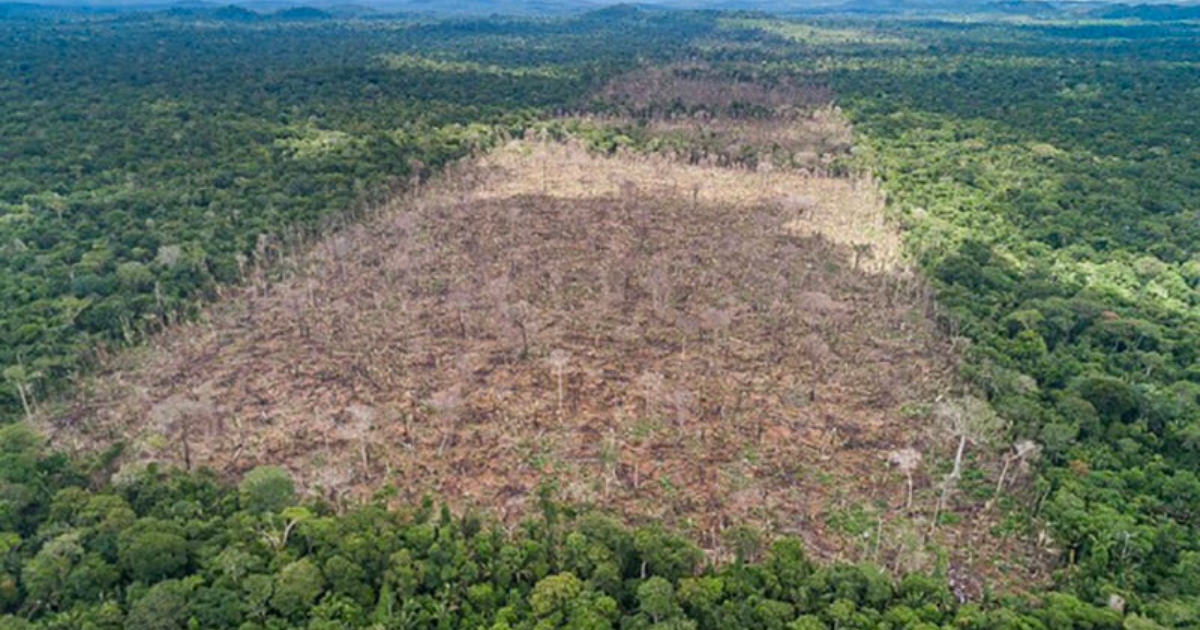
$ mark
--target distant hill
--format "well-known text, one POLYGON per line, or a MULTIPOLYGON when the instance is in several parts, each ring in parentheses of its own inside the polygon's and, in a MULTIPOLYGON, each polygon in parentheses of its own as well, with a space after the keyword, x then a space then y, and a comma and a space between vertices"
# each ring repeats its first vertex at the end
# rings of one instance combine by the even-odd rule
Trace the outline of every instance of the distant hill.
POLYGON ((1019 15, 1049 15, 1061 13, 1060 3, 1038 0, 854 0, 850 0, 842 4, 816 10, 823 13, 855 13, 878 14, 918 13, 925 12, 948 13, 997 13, 1019 15))
POLYGON ((331 13, 309 6, 302 6, 281 10, 269 16, 274 19, 296 21, 312 21, 333 19, 335 17, 331 13))
POLYGON ((1104 6, 1090 12, 1090 16, 1105 19, 1137 19, 1149 21, 1171 21, 1200 19, 1200 5, 1196 4, 1185 5, 1169 4, 1142 4, 1132 5, 1120 4, 1112 6, 1104 6))
POLYGON ((45 12, 46 8, 39 5, 26 3, 5 3, 0 5, 0 18, 33 16, 45 12))
POLYGON ((1045 15, 1059 13, 1061 9, 1054 3, 1035 0, 1002 0, 994 2, 989 2, 980 7, 987 12, 1024 15, 1045 15))
POLYGON ((956 11, 960 12, 975 10, 984 3, 973 1, 964 2, 952 0, 850 0, 842 4, 826 8, 824 12, 875 14, 902 13, 921 11, 956 11))
POLYGON ((559 14, 585 11, 605 6, 608 2, 594 2, 590 0, 515 0, 500 2, 493 0, 399 0, 385 4, 387 9, 409 12, 467 15, 482 15, 501 14, 518 15, 559 14))
POLYGON ((333 16, 340 18, 357 17, 378 14, 379 10, 369 6, 357 4, 339 4, 324 7, 324 10, 333 16))
POLYGON ((24 2, 0 2, 0 19, 61 19, 74 14, 89 14, 112 13, 117 8, 108 6, 76 6, 45 4, 39 4, 24 2))
POLYGON ((1068 14, 1096 19, 1137 19, 1149 21, 1200 20, 1200 3, 1173 4, 1169 3, 1117 4, 1103 0, 1084 1, 1060 0, 646 0, 632 4, 610 0, 349 0, 305 0, 302 5, 293 0, 238 0, 228 5, 202 0, 85 0, 44 0, 40 2, 0 2, 0 17, 55 17, 67 12, 92 13, 119 10, 165 10, 174 15, 195 16, 228 21, 247 21, 263 19, 306 20, 349 18, 398 12, 449 15, 547 15, 627 8, 755 10, 778 14, 864 14, 869 15, 943 13, 990 13, 1039 16, 1068 14))
POLYGON ((262 15, 248 9, 233 5, 229 5, 211 10, 211 16, 216 19, 230 21, 254 21, 262 18, 262 15))
POLYGON ((248 9, 234 5, 216 6, 201 2, 180 3, 171 7, 164 12, 172 17, 208 19, 212 20, 244 22, 255 21, 262 19, 262 15, 248 9))

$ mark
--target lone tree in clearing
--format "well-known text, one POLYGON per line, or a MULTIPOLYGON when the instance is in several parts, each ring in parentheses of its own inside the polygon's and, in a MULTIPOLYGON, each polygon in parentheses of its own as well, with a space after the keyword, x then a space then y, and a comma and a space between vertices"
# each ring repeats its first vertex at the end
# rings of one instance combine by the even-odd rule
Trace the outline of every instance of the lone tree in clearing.
POLYGON ((896 465, 906 476, 907 482, 907 492, 906 497, 905 510, 911 509, 913 500, 914 486, 913 474, 921 462, 922 456, 920 452, 912 448, 905 448, 889 452, 888 459, 889 463, 896 465))
POLYGON ((42 376, 40 372, 31 372, 21 365, 16 365, 6 368, 3 372, 4 378, 12 384, 17 391, 27 419, 32 415, 32 404, 33 400, 32 389, 32 383, 42 376))
POLYGON ((377 414, 376 410, 369 406, 356 404, 347 408, 346 413, 350 420, 343 428, 343 434, 350 439, 358 442, 360 459, 363 469, 363 475, 367 474, 369 470, 369 462, 368 439, 376 420, 377 414))
POLYGON ((875 259, 874 248, 870 243, 857 243, 852 246, 853 254, 853 271, 859 271, 862 261, 875 259))
POLYGON ((1017 461, 1023 469, 1029 462, 1033 462, 1040 458, 1042 451, 1042 446, 1031 440, 1023 440, 1013 445, 1013 450, 1004 457, 1004 463, 998 481, 994 497, 988 504, 988 509, 998 499, 1004 488, 1011 465, 1017 461))
POLYGON ((192 465, 192 442, 197 429, 206 429, 215 416, 215 410, 210 401, 205 398, 197 399, 176 396, 160 402, 151 410, 150 415, 154 425, 168 440, 178 439, 185 468, 190 471, 192 465))
POLYGON ((658 402, 665 379, 662 375, 656 372, 645 372, 638 377, 637 384, 642 395, 643 403, 643 415, 650 416, 650 411, 658 402))
POLYGON ((935 410, 935 416, 943 428, 958 438, 958 442, 952 470, 943 480, 942 488, 930 527, 931 532, 936 529, 938 517, 962 475, 962 463, 968 442, 977 445, 989 443, 1005 428, 1005 421, 999 417, 986 401, 972 396, 965 396, 959 399, 942 402, 935 410))
POLYGON ((557 410, 560 417, 562 416, 564 397, 564 375, 571 358, 570 353, 564 350, 558 349, 554 349, 550 354, 546 361, 554 372, 557 383, 557 410))

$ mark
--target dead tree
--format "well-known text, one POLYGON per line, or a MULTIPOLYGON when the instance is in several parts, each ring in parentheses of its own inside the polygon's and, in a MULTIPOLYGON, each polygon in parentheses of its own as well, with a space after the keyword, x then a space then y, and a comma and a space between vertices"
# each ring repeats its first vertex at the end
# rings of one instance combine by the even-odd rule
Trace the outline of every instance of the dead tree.
POLYGON ((856 272, 860 270, 860 265, 861 261, 874 259, 874 247, 869 243, 858 243, 853 246, 853 270, 856 272))
POLYGON ((651 267, 646 276, 646 283, 651 299, 651 304, 655 313, 661 317, 665 316, 671 301, 672 281, 667 261, 660 257, 651 262, 651 267))
POLYGON ((1040 458, 1042 447, 1038 444, 1030 440, 1023 440, 1013 445, 1012 451, 1005 456, 993 499, 987 505, 989 509, 999 497, 1004 488, 1011 465, 1015 462, 1024 467, 1027 463, 1035 461, 1040 458))
POLYGON ((930 526, 930 535, 935 531, 938 518, 945 507, 949 496, 957 486, 962 474, 962 463, 968 443, 979 445, 987 443, 995 439, 1004 428, 1005 424, 986 401, 972 396, 965 396, 958 399, 942 402, 934 412, 944 430, 957 438, 958 442, 952 470, 943 480, 941 491, 930 526))
POLYGON ((914 486, 913 474, 921 462, 922 456, 920 452, 912 448, 905 448, 890 452, 888 456, 889 463, 896 465, 906 477, 907 483, 907 489, 905 507, 905 511, 910 510, 913 502, 914 486))
POLYGON ((360 458, 364 476, 366 475, 369 469, 369 459, 368 442, 378 414, 374 408, 366 405, 351 405, 346 411, 350 422, 342 429, 346 436, 358 442, 360 458))
POLYGON ((664 379, 661 374, 654 372, 645 372, 638 377, 637 382, 638 387, 642 395, 643 405, 643 416, 649 416, 651 410, 657 403, 660 397, 664 379))
POLYGON ((32 391, 33 383, 42 376, 40 372, 31 372, 20 364, 6 368, 3 372, 4 377, 17 391, 27 419, 32 416, 34 399, 32 391))
POLYGON ((521 352, 519 356, 523 359, 529 357, 530 353, 531 340, 538 313, 537 308, 523 300, 507 305, 504 313, 508 322, 519 332, 521 343, 521 352))
MULTIPOLYGON (((439 416, 450 421, 451 429, 457 424, 458 416, 465 402, 459 387, 456 386, 436 392, 429 398, 428 403, 439 416)), ((452 431, 443 428, 437 452, 440 458, 449 441, 452 431)))
POLYGON ((566 369, 569 364, 571 356, 569 352, 559 349, 555 349, 550 354, 546 361, 553 371, 557 381, 557 412, 561 420, 562 416, 564 398, 564 376, 566 369))
POLYGON ((150 413, 151 420, 166 439, 179 441, 185 469, 190 470, 192 466, 192 442, 196 431, 203 429, 211 422, 215 414, 214 406, 205 398, 194 399, 181 396, 177 396, 166 399, 154 406, 150 413))

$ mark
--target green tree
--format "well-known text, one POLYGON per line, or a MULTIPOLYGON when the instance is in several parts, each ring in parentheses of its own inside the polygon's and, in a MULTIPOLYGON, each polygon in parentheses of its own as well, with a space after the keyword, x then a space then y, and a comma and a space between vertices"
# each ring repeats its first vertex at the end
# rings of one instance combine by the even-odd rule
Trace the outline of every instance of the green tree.
POLYGON ((250 512, 255 513, 277 512, 293 504, 295 491, 291 475, 284 469, 277 466, 258 466, 247 473, 239 486, 239 494, 241 505, 250 512))
POLYGON ((289 564, 282 569, 276 579, 273 593, 270 600, 271 606, 282 615, 292 618, 299 618, 315 601, 324 590, 324 579, 319 569, 306 557, 289 564))
POLYGON ((154 585, 132 604, 125 625, 125 630, 180 630, 186 627, 188 616, 188 598, 193 588, 188 583, 175 580, 167 580, 154 585))
POLYGON ((637 589, 637 597, 640 611, 649 616, 654 624, 674 616, 679 613, 679 608, 675 601, 674 594, 674 589, 670 582, 663 578, 655 576, 642 582, 637 589))
POLYGON ((133 580, 149 583, 181 575, 189 562, 188 543, 183 537, 181 528, 174 523, 152 518, 142 518, 120 534, 118 552, 121 565, 133 580))

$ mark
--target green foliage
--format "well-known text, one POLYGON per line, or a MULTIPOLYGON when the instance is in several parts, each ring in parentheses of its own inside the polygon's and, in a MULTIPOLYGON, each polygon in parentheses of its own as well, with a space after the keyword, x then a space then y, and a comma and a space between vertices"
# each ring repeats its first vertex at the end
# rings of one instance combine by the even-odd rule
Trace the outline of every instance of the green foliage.
POLYGON ((151 583, 171 577, 178 577, 186 567, 189 560, 188 546, 179 524, 150 517, 140 519, 120 533, 118 555, 121 565, 132 579, 146 583, 151 583))
POLYGON ((644 614, 649 616, 655 624, 678 614, 678 608, 674 600, 674 589, 671 583, 663 578, 655 576, 643 581, 637 590, 637 597, 640 611, 644 614))
MULTIPOLYGON (((1145 25, 1112 22, 967 25, 933 21, 921 24, 874 23, 904 43, 860 42, 820 48, 830 55, 825 74, 856 126, 857 169, 870 169, 886 191, 893 216, 904 226, 911 254, 934 281, 944 332, 971 340, 962 373, 1012 425, 1011 439, 1039 441, 1045 453, 1022 516, 1046 524, 1062 552, 1057 585, 1085 601, 1103 601, 1113 593, 1133 594, 1158 614, 1188 619, 1181 578, 1200 540, 1200 523, 1188 505, 1195 497, 1200 404, 1195 392, 1200 331, 1200 288, 1195 281, 1200 230, 1195 200, 1200 192, 1200 164, 1188 157, 1197 125, 1193 110, 1200 33, 1182 22, 1145 25)), ((804 68, 800 49, 780 47, 780 73, 797 73, 804 68)), ((1048 600, 1041 623, 1064 628, 1055 611, 1073 606, 1065 594, 1048 600)), ((1108 628, 1120 623, 1109 616, 1083 621, 1070 611, 1071 624, 1108 628)), ((790 32, 786 27, 758 25, 772 32, 790 32)))
POLYGON ((188 599, 191 589, 188 584, 175 580, 168 580, 155 585, 138 598, 130 608, 124 627, 128 630, 181 630, 185 628, 188 620, 188 599))
POLYGON ((252 513, 278 512, 294 502, 294 485, 290 475, 285 469, 277 466, 259 466, 247 473, 239 486, 239 499, 242 506, 252 513))
MULTIPOLYGON (((1054 591, 1039 599, 961 605, 940 577, 914 574, 895 581, 873 565, 813 565, 795 540, 770 541, 745 526, 725 533, 739 561, 715 568, 688 539, 655 526, 629 529, 596 515, 577 516, 545 499, 543 518, 509 535, 474 518, 433 517, 432 503, 397 513, 369 504, 339 515, 321 503, 299 506, 291 478, 281 468, 256 468, 234 489, 207 475, 149 470, 113 486, 96 470, 44 448, 44 440, 22 423, 0 427, 0 614, 3 628, 244 628, 789 628, 1146 628, 1200 626, 1200 281, 1196 91, 1200 78, 1198 31, 1193 23, 824 20, 814 24, 761 17, 616 8, 556 20, 333 20, 307 11, 271 19, 242 9, 54 16, 0 8, 0 256, 0 411, 9 418, 36 411, 113 345, 127 345, 196 313, 225 285, 257 281, 310 238, 452 161, 537 125, 549 135, 574 135, 601 152, 652 145, 687 153, 712 139, 652 138, 637 126, 539 122, 552 112, 578 110, 605 80, 636 65, 686 58, 746 80, 828 84, 855 123, 857 147, 833 171, 870 170, 883 186, 915 260, 935 285, 943 332, 970 339, 962 374, 1012 426, 1011 439, 1036 439, 1046 452, 1018 510, 1048 526, 1060 554, 1054 591), (1126 617, 1102 605, 1116 593, 1129 599, 1126 617)), ((868 531, 868 513, 856 507, 829 522, 846 531, 868 531)))
POLYGON ((276 580, 271 599, 272 608, 286 617, 297 618, 307 612, 324 589, 324 579, 319 569, 306 557, 284 566, 276 580))
MULTIPOLYGON (((630 529, 600 515, 557 508, 509 533, 485 519, 449 515, 433 520, 420 508, 387 509, 368 502, 336 516, 327 504, 310 503, 285 509, 308 514, 283 545, 263 536, 273 517, 235 499, 245 487, 210 486, 206 474, 148 469, 113 486, 91 488, 87 478, 51 477, 52 508, 35 512, 34 530, 55 533, 22 541, 10 532, 0 532, 0 541, 10 541, 2 566, 17 569, 22 587, 3 598, 3 628, 117 630, 320 628, 438 627, 459 628, 716 630, 730 628, 777 630, 838 627, 871 628, 886 619, 896 627, 949 624, 962 613, 942 578, 913 574, 896 583, 876 566, 836 564, 818 568, 807 561, 798 539, 774 540, 764 558, 717 566, 704 563, 681 537, 659 528, 630 529)), ((1008 604, 1009 627, 1116 627, 1118 615, 1065 595, 1051 595, 1042 606, 1016 600, 1008 604)), ((0 476, 10 476, 24 466, 45 467, 58 456, 41 451, 40 440, 20 440, 0 468, 0 476)))

